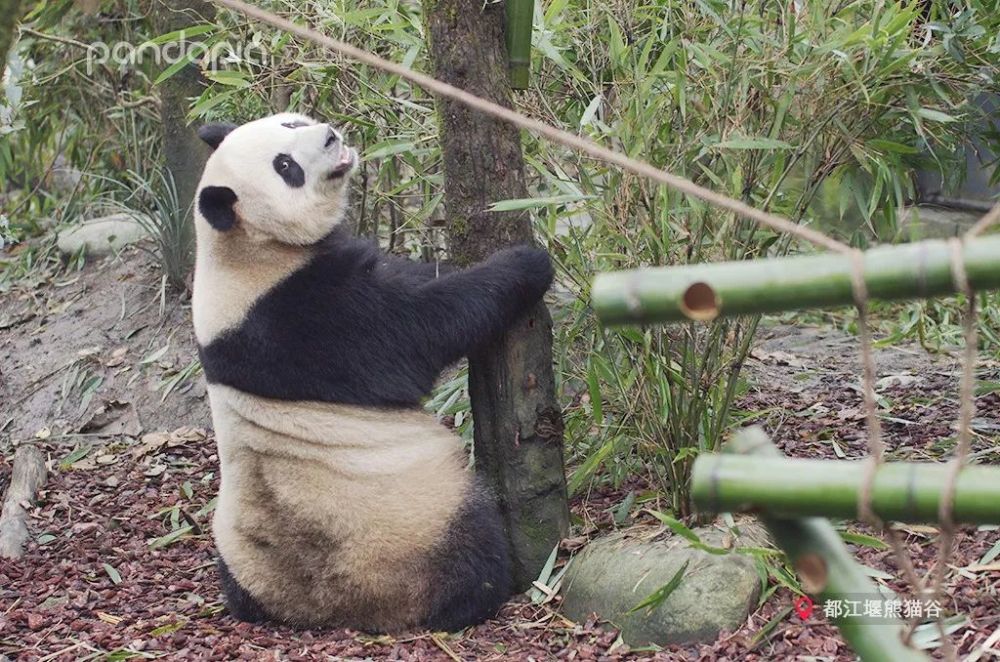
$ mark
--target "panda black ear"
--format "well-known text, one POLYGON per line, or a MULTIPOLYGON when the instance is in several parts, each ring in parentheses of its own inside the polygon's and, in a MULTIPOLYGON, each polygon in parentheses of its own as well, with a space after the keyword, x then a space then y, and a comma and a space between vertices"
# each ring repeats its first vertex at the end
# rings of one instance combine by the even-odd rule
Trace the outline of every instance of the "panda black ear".
POLYGON ((215 186, 206 186, 200 192, 198 198, 198 207, 201 214, 212 227, 220 231, 226 231, 235 226, 237 219, 234 205, 238 198, 232 188, 215 186))
POLYGON ((197 135, 215 151, 227 135, 237 128, 237 125, 230 123, 210 123, 198 128, 197 135))

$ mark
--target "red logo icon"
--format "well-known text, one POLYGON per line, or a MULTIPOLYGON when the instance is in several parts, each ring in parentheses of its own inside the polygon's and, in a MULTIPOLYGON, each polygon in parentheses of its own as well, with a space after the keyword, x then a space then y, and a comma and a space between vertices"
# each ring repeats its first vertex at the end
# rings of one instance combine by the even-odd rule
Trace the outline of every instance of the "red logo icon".
POLYGON ((793 603, 793 608, 801 619, 806 620, 811 616, 814 610, 814 601, 809 597, 804 595, 796 598, 793 603))

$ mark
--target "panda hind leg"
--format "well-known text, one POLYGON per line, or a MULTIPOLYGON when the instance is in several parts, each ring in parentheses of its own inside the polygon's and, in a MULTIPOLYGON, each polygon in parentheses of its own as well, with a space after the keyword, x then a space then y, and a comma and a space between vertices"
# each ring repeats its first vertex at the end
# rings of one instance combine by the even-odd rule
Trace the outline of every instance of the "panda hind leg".
POLYGON ((477 485, 464 506, 457 514, 439 548, 431 565, 433 575, 429 583, 435 592, 429 601, 430 610, 422 626, 435 631, 456 631, 492 618, 512 593, 511 560, 508 540, 503 530, 499 510, 493 497, 484 489, 477 485))
POLYGON ((257 623, 267 620, 267 615, 261 606, 236 580, 230 572, 221 555, 218 559, 218 569, 226 605, 231 615, 238 620, 253 623, 257 623))

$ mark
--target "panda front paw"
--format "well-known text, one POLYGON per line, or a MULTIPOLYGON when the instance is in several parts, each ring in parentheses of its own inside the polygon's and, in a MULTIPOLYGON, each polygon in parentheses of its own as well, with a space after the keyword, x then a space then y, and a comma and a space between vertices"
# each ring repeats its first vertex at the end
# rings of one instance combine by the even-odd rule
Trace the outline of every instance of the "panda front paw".
POLYGON ((526 306, 532 305, 542 298, 551 285, 554 277, 554 270, 550 257, 545 250, 530 245, 522 245, 502 250, 494 255, 492 259, 504 265, 509 273, 512 280, 518 287, 519 293, 524 297, 526 306))

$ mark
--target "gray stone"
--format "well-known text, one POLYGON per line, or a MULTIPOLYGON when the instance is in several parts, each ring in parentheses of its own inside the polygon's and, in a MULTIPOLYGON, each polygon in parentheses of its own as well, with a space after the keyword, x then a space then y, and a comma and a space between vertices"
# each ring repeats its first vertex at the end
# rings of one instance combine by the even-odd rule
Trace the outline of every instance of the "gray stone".
MULTIPOLYGON (((591 542, 572 562, 564 582, 563 609, 569 619, 584 621, 593 613, 621 628, 622 639, 631 646, 680 644, 715 641, 722 630, 734 631, 742 625, 755 605, 760 594, 761 582, 752 556, 736 553, 718 555, 695 549, 683 538, 675 535, 665 540, 637 540, 621 533, 591 542), (651 610, 629 611, 672 579, 686 561, 688 566, 679 585, 662 603, 651 610)), ((739 526, 744 533, 737 544, 759 546, 766 537, 760 527, 749 521, 739 526)), ((721 547, 729 534, 715 528, 707 527, 696 531, 704 544, 721 547)))
POLYGON ((130 215, 123 212, 104 217, 88 220, 60 232, 57 242, 60 252, 66 255, 74 255, 83 248, 87 255, 100 256, 119 251, 125 246, 139 241, 147 236, 146 230, 130 215))
POLYGON ((898 222, 902 236, 911 241, 926 239, 944 239, 959 236, 969 229, 982 215, 982 213, 952 209, 929 205, 919 205, 900 208, 898 215, 898 222))

